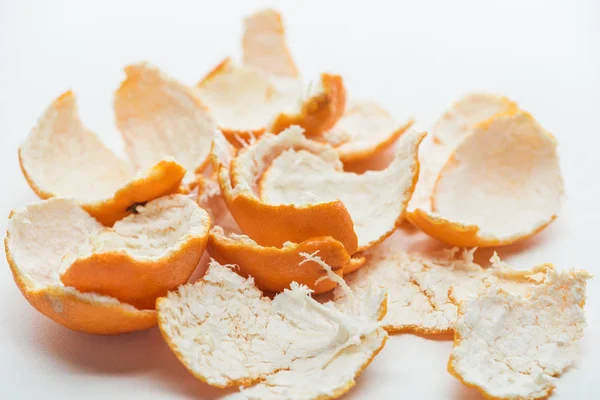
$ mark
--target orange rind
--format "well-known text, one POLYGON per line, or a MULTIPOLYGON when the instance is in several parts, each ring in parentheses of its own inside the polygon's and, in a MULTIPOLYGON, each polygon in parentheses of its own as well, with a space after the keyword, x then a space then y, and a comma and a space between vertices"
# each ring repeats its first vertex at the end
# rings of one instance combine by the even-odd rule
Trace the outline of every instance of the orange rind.
MULTIPOLYGON (((502 288, 524 294, 529 293, 536 284, 542 280, 546 271, 553 269, 551 265, 545 264, 521 272, 507 267, 495 255, 492 259, 492 268, 483 268, 473 261, 473 251, 465 250, 459 253, 457 249, 436 254, 409 253, 390 244, 383 244, 367 254, 367 263, 359 270, 351 274, 344 272, 344 278, 355 296, 362 297, 374 286, 386 287, 388 294, 388 311, 382 322, 383 326, 389 333, 410 332, 426 335, 450 332, 454 330, 459 304, 470 296, 485 289, 487 279, 495 277, 502 288)), ((337 287, 334 291, 334 302, 343 310, 348 306, 348 293, 337 287)))
POLYGON ((310 290, 302 285, 294 284, 271 300, 256 287, 252 278, 243 278, 227 267, 212 261, 205 276, 195 284, 187 284, 157 301, 157 311, 159 327, 167 343, 178 359, 197 379, 216 387, 243 386, 241 390, 249 399, 332 399, 341 396, 354 386, 356 378, 386 343, 387 335, 377 322, 385 308, 385 292, 377 290, 356 313, 342 313, 334 307, 318 303, 310 295, 310 290))
POLYGON ((209 107, 215 118, 220 129, 230 142, 247 141, 266 132, 278 133, 292 125, 302 126, 308 135, 317 136, 330 129, 341 116, 345 105, 345 91, 341 77, 337 75, 323 74, 307 89, 299 80, 273 76, 248 66, 239 66, 229 59, 225 59, 199 83, 196 89, 197 96, 209 107))
POLYGON ((272 9, 264 9, 249 16, 244 19, 244 29, 242 45, 243 55, 243 64, 249 66, 255 67, 273 75, 285 77, 297 78, 299 73, 286 42, 284 25, 280 13, 272 9))
POLYGON ((408 214, 409 220, 429 235, 452 245, 485 247, 510 244, 529 237, 542 230, 555 219, 560 208, 564 194, 564 187, 556 147, 556 140, 550 135, 525 111, 517 111, 511 113, 499 114, 474 128, 472 132, 458 144, 440 170, 431 195, 431 210, 417 208, 408 214))
POLYGON ((137 170, 148 168, 165 157, 172 157, 186 169, 185 183, 189 183, 195 179, 195 174, 200 172, 207 165, 216 124, 207 107, 201 103, 190 88, 165 76, 157 69, 144 64, 138 64, 125 67, 126 78, 115 93, 114 106, 116 121, 126 145, 126 150, 137 170))
POLYGON ((22 171, 27 181, 36 194, 43 199, 54 197, 71 197, 76 199, 82 207, 103 224, 110 225, 129 214, 132 205, 143 203, 178 190, 186 170, 174 161, 167 159, 160 159, 145 171, 133 177, 129 171, 127 164, 102 144, 98 137, 84 126, 79 117, 74 94, 69 91, 62 95, 53 102, 38 121, 35 127, 19 150, 19 158, 22 171))
POLYGON ((345 163, 359 163, 381 153, 392 146, 404 132, 408 130, 415 121, 411 118, 403 122, 397 122, 385 109, 373 102, 361 102, 355 101, 347 106, 342 117, 337 122, 333 128, 325 133, 323 137, 324 141, 335 147, 341 160, 345 163))
POLYGON ((342 243, 348 254, 353 254, 357 248, 357 239, 351 217, 343 203, 337 200, 315 204, 297 205, 271 205, 260 201, 257 192, 257 181, 274 157, 278 155, 275 150, 280 142, 287 145, 288 141, 293 139, 304 146, 320 151, 328 151, 336 158, 335 152, 330 148, 304 138, 300 128, 294 127, 277 136, 269 134, 264 136, 253 145, 244 149, 234 159, 232 147, 220 132, 215 133, 212 159, 223 198, 241 231, 262 246, 282 247, 285 242, 299 243, 312 238, 329 236, 342 243))
POLYGON ((586 280, 592 276, 585 271, 577 270, 559 272, 549 269, 541 282, 526 296, 508 291, 501 287, 495 279, 489 280, 487 289, 476 297, 467 300, 460 305, 454 338, 454 346, 448 362, 448 371, 467 386, 475 388, 488 399, 543 399, 548 397, 555 387, 556 378, 577 360, 580 352, 580 340, 584 335, 585 319, 584 311, 586 280))
POLYGON ((10 214, 5 241, 6 257, 16 283, 23 295, 36 310, 58 323, 72 330, 97 334, 116 334, 146 329, 156 324, 155 310, 139 310, 112 297, 89 293, 83 293, 72 287, 65 286, 58 277, 58 272, 63 256, 70 254, 75 254, 80 246, 84 244, 92 233, 104 227, 81 208, 74 200, 55 198, 14 210, 10 214))
POLYGON ((417 156, 419 145, 426 134, 412 131, 403 135, 399 142, 395 158, 386 169, 379 171, 370 171, 363 174, 344 172, 336 151, 329 146, 323 144, 318 147, 302 136, 301 130, 292 128, 273 138, 272 142, 260 141, 246 149, 232 162, 232 178, 243 177, 248 183, 251 176, 261 176, 250 172, 251 167, 242 167, 249 165, 251 160, 265 159, 265 153, 273 160, 261 178, 259 191, 262 201, 268 204, 281 206, 315 204, 341 200, 351 216, 358 239, 358 252, 367 249, 382 241, 392 233, 403 219, 407 205, 415 186, 419 171, 417 156))
POLYGON ((88 240, 79 246, 76 253, 65 256, 61 262, 60 277, 63 284, 85 293, 90 292, 113 297, 122 302, 130 304, 139 309, 154 309, 156 299, 186 282, 196 268, 205 249, 211 224, 209 215, 189 198, 183 195, 173 195, 157 199, 136 208, 135 213, 115 223, 113 227, 101 229, 90 234, 88 240))

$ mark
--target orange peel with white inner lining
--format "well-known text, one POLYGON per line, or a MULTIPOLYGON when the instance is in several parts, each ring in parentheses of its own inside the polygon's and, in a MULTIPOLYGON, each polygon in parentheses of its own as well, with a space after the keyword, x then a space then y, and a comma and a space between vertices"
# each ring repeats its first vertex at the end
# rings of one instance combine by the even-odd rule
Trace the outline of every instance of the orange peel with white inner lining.
POLYGON ((113 297, 122 302, 130 304, 139 309, 154 309, 156 299, 175 289, 188 280, 198 264, 205 249, 211 224, 211 220, 207 212, 201 208, 191 199, 184 195, 172 195, 159 198, 136 208, 134 213, 116 222, 112 228, 105 228, 91 233, 86 241, 78 247, 76 253, 66 255, 62 260, 59 272, 62 283, 85 293, 90 292, 113 297))
POLYGON ((343 203, 339 200, 301 205, 273 205, 262 202, 259 197, 257 182, 274 158, 278 156, 277 144, 282 142, 281 151, 292 143, 319 151, 325 151, 336 157, 335 152, 330 148, 304 138, 301 128, 293 127, 277 136, 266 134, 255 143, 239 152, 237 156, 233 158, 233 148, 220 132, 215 133, 212 157, 213 167, 217 172, 220 189, 225 202, 241 231, 262 246, 282 247, 285 242, 299 243, 312 238, 329 236, 342 243, 348 254, 353 254, 357 248, 357 239, 351 217, 343 203))
POLYGON ((204 277, 194 284, 187 284, 157 301, 158 324, 164 339, 179 360, 193 376, 209 385, 219 387, 240 386, 244 395, 251 399, 333 399, 342 395, 355 385, 356 378, 384 346, 387 335, 377 322, 385 313, 386 294, 383 290, 375 290, 354 309, 344 314, 332 306, 315 301, 310 295, 311 291, 303 285, 294 284, 271 300, 257 288, 252 278, 242 278, 229 268, 212 260, 204 277))
POLYGON ((303 206, 341 200, 351 216, 358 241, 358 251, 362 251, 382 241, 392 233, 404 218, 406 207, 414 189, 419 171, 417 156, 419 145, 426 134, 413 131, 407 133, 401 137, 394 160, 386 169, 358 174, 343 171, 342 164, 335 149, 322 143, 317 147, 304 137, 300 129, 292 128, 275 137, 260 141, 246 149, 232 162, 232 179, 243 176, 246 181, 251 177, 246 173, 250 160, 263 157, 267 153, 272 161, 260 180, 259 191, 262 200, 270 205, 303 206))
POLYGON ((498 115, 480 124, 455 147, 448 159, 440 169, 431 194, 431 209, 417 208, 408 213, 408 217, 411 222, 429 235, 452 245, 485 247, 510 244, 529 237, 542 230, 555 219, 560 208, 564 194, 564 184, 560 169, 556 140, 541 127, 528 113, 519 110, 498 115))
POLYGON ((135 176, 131 174, 128 165, 104 145, 97 136, 83 125, 79 117, 74 94, 68 91, 56 99, 38 120, 37 124, 19 150, 19 159, 22 171, 27 181, 36 194, 43 199, 54 197, 74 197, 84 209, 105 225, 110 225, 129 214, 132 206, 178 191, 186 170, 172 159, 160 159, 146 170, 135 176))
POLYGON ((213 134, 216 129, 216 124, 209 110, 196 96, 192 89, 164 75, 157 69, 145 64, 137 64, 125 67, 126 78, 115 93, 114 104, 117 125, 126 144, 125 148, 137 170, 147 168, 165 157, 172 157, 188 171, 183 182, 188 184, 195 180, 195 174, 200 173, 209 162, 213 134))
POLYGON ((62 258, 68 254, 76 254, 80 245, 84 245, 92 233, 105 228, 83 209, 72 199, 54 198, 11 211, 9 218, 5 243, 6 257, 16 283, 23 295, 36 310, 58 323, 72 330, 96 334, 117 334, 146 329, 156 324, 155 310, 140 310, 115 298, 91 293, 84 293, 72 287, 66 286, 61 282, 58 273, 62 258))
POLYGON ((298 77, 299 73, 286 42, 284 25, 280 13, 272 9, 264 9, 249 16, 244 19, 244 28, 242 44, 243 56, 243 64, 249 66, 255 67, 273 75, 294 78, 298 77))
POLYGON ((410 118, 402 122, 398 122, 384 109, 374 102, 362 101, 354 101, 348 104, 342 116, 331 130, 327 131, 323 136, 324 141, 335 147, 341 160, 345 163, 358 163, 375 156, 389 148, 397 141, 399 137, 413 125, 414 120, 410 118))
POLYGON ((454 346, 448 362, 448 371, 465 385, 476 389, 488 399, 546 399, 555 388, 556 378, 574 363, 580 355, 580 341, 583 336, 586 323, 583 309, 586 297, 586 281, 592 277, 587 271, 575 270, 560 272, 548 270, 540 283, 527 295, 507 291, 499 285, 496 279, 490 279, 484 292, 467 300, 460 305, 454 338, 454 346))
POLYGON ((265 132, 278 133, 292 125, 298 125, 304 128, 309 136, 318 136, 332 127, 343 113, 345 105, 345 90, 341 76, 324 73, 308 87, 296 79, 274 76, 249 66, 239 66, 229 59, 225 59, 197 85, 196 94, 210 109, 214 115, 220 129, 230 142, 235 143, 240 140, 247 141, 251 138, 260 136, 265 132))

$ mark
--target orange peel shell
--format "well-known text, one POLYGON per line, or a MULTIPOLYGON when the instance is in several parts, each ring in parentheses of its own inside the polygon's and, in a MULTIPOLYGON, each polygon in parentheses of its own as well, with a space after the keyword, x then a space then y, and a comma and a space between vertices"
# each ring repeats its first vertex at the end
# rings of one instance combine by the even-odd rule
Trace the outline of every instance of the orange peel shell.
POLYGON ((335 273, 342 275, 346 264, 350 259, 343 245, 331 237, 315 237, 300 243, 288 243, 280 248, 259 246, 247 236, 233 235, 227 235, 218 226, 211 230, 208 245, 208 250, 211 256, 222 265, 229 264, 236 265, 235 271, 245 277, 252 276, 257 287, 263 291, 280 292, 290 287, 292 281, 306 286, 316 293, 327 292, 335 287, 336 283, 328 279, 326 273, 321 266, 311 261, 306 261, 299 253, 306 253, 311 254, 316 252, 323 261, 330 265, 335 273))

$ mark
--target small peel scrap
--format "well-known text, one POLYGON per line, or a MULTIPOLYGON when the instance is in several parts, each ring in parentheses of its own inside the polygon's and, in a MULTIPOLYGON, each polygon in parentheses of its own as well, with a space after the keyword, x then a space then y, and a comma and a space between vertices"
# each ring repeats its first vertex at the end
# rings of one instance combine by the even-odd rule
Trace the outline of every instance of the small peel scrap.
POLYGON ((345 90, 342 79, 339 75, 324 74, 307 88, 299 80, 273 76, 248 66, 239 66, 229 59, 225 59, 206 76, 197 86, 196 94, 210 109, 215 116, 219 128, 231 143, 236 143, 240 139, 247 141, 253 137, 257 137, 266 132, 278 133, 293 125, 298 125, 304 128, 309 136, 317 136, 331 128, 342 115, 345 105, 345 90))
POLYGON ((165 157, 172 157, 187 169, 184 183, 188 184, 195 179, 195 174, 201 172, 207 164, 211 148, 213 134, 216 129, 216 124, 207 107, 201 103, 190 88, 165 76, 157 69, 145 64, 138 64, 125 67, 126 78, 115 93, 114 106, 116 121, 126 145, 126 149, 137 170, 148 168, 165 157))
POLYGON ((558 376, 574 363, 579 354, 579 344, 586 323, 584 311, 586 280, 592 276, 586 271, 576 270, 561 272, 548 270, 542 283, 534 288, 528 297, 506 291, 493 279, 488 282, 489 287, 484 293, 461 304, 454 337, 454 347, 448 362, 448 371, 467 386, 474 387, 488 399, 542 399, 550 395, 555 386, 553 377, 558 376))
POLYGON ((286 42, 284 25, 280 13, 272 9, 264 9, 249 16, 244 19, 244 29, 242 45, 243 55, 243 64, 260 69, 267 73, 278 76, 294 78, 298 77, 299 73, 286 42))
POLYGON ((38 121, 36 126, 19 150, 19 158, 22 171, 27 181, 36 194, 43 199, 54 197, 71 197, 76 199, 82 207, 99 221, 108 226, 129 214, 129 208, 135 204, 144 203, 167 194, 177 192, 186 170, 173 160, 160 159, 145 171, 136 176, 132 176, 126 163, 104 146, 97 136, 83 125, 79 117, 74 94, 69 91, 60 96, 51 104, 38 121))
MULTIPOLYGON (((388 289, 388 312, 382 322, 385 329, 390 333, 403 332, 414 332, 422 334, 435 334, 453 331, 457 315, 459 303, 469 296, 484 289, 486 279, 492 276, 497 277, 501 288, 520 293, 527 293, 542 279, 545 271, 553 269, 551 265, 541 265, 527 271, 518 271, 507 268, 496 256, 492 257, 493 266, 485 269, 473 262, 473 251, 464 250, 458 255, 458 249, 444 252, 438 256, 410 254, 402 250, 383 245, 369 252, 367 264, 358 271, 344 277, 348 285, 356 296, 360 297, 370 290, 370 286, 379 285, 388 289)), ((342 309, 347 309, 349 300, 346 291, 335 288, 334 293, 334 302, 342 309)))
POLYGON ((561 205, 564 194, 564 185, 559 163, 555 139, 549 134, 525 111, 497 115, 479 125, 456 147, 439 172, 431 194, 431 210, 417 208, 408 214, 409 221, 431 236, 455 246, 475 246, 484 247, 510 244, 531 236, 548 226, 556 217, 561 205))
POLYGON ((273 205, 292 205, 303 206, 341 200, 352 218, 355 232, 358 237, 358 252, 367 249, 382 241, 392 233, 403 219, 408 202, 414 189, 419 172, 419 164, 417 159, 418 147, 426 134, 412 131, 403 135, 398 144, 397 154, 392 162, 386 169, 358 174, 343 171, 337 153, 327 145, 322 145, 322 150, 314 151, 305 142, 309 142, 296 130, 288 130, 269 143, 261 141, 250 147, 234 161, 232 176, 242 176, 239 167, 245 159, 258 154, 259 146, 263 154, 269 154, 274 159, 259 181, 259 193, 264 202, 273 205))
POLYGON ((322 237, 312 238, 297 244, 289 242, 284 244, 281 248, 260 246, 248 236, 232 233, 226 234, 221 227, 215 226, 210 233, 208 244, 209 255, 223 265, 236 265, 235 271, 245 277, 252 276, 258 289, 277 293, 289 288, 293 281, 310 288, 314 293, 321 293, 329 291, 335 287, 336 283, 326 278, 327 274, 320 265, 311 261, 305 262, 300 253, 311 254, 317 252, 324 262, 331 266, 334 272, 341 275, 350 258, 341 243, 330 237, 322 237))
POLYGON ((323 151, 333 159, 338 157, 330 147, 305 139, 300 127, 293 127, 276 136, 267 133, 251 146, 241 150, 237 156, 233 157, 233 148, 219 131, 215 133, 212 157, 213 167, 217 172, 219 184, 223 198, 241 231, 262 246, 270 246, 281 247, 286 242, 300 243, 311 238, 330 236, 343 244, 348 254, 353 254, 357 248, 357 239, 351 217, 343 203, 338 200, 314 204, 300 205, 272 205, 264 203, 259 199, 257 182, 272 160, 278 155, 277 148, 287 148, 290 143, 317 151, 323 151))
POLYGON ((112 297, 89 293, 83 293, 74 288, 66 286, 58 278, 58 270, 62 258, 67 254, 74 254, 88 239, 93 232, 103 229, 102 225, 80 208, 76 202, 68 199, 55 198, 14 210, 10 214, 5 241, 6 257, 16 283, 23 295, 35 309, 63 326, 78 331, 97 334, 116 334, 146 329, 156 324, 155 310, 139 310, 112 297))
POLYGON ((64 257, 59 268, 60 278, 64 285, 73 287, 82 292, 91 292, 116 298, 122 302, 130 304, 139 309, 154 309, 156 300, 188 280, 198 264, 206 246, 211 223, 209 215, 193 201, 184 195, 173 195, 160 198, 137 208, 136 212, 115 223, 112 228, 106 228, 93 232, 85 243, 78 248, 77 252, 64 257))
POLYGON ((196 378, 216 387, 243 386, 242 391, 249 399, 326 399, 337 398, 354 386, 356 378, 386 343, 387 335, 379 325, 378 319, 385 304, 385 293, 379 289, 367 303, 371 306, 355 314, 344 314, 330 304, 321 304, 310 297, 310 290, 301 285, 295 284, 271 300, 257 289, 252 278, 246 279, 212 260, 206 274, 198 283, 185 285, 157 301, 157 312, 160 330, 169 346, 177 357, 196 378))
POLYGON ((343 115, 337 122, 332 129, 326 132, 323 137, 324 141, 335 147, 341 160, 345 163, 358 163, 377 155, 384 151, 393 145, 404 132, 414 124, 412 117, 406 121, 399 123, 384 109, 374 102, 362 102, 354 101, 346 107, 343 115))

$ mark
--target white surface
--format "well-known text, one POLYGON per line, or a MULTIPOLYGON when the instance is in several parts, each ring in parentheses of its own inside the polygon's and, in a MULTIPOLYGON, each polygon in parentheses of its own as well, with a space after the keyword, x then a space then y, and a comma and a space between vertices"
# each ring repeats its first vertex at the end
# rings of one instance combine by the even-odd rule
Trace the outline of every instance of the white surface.
MULTIPOLYGON (((290 44, 304 77, 325 70, 342 73, 353 95, 376 99, 399 117, 412 113, 425 129, 440 112, 467 91, 482 90, 506 94, 531 113, 557 138, 569 197, 558 220, 534 240, 499 251, 506 260, 520 268, 549 260, 559 268, 581 267, 599 275, 598 253, 600 145, 597 118, 600 108, 600 3, 593 1, 505 1, 486 4, 480 1, 400 2, 370 0, 345 4, 324 1, 278 2, 287 24, 290 44)), ((147 59, 184 82, 195 83, 225 55, 239 55, 241 18, 261 5, 253 2, 164 2, 161 6, 148 2, 11 2, 0 0, 0 139, 2 231, 10 209, 37 200, 19 171, 16 150, 45 107, 62 92, 72 87, 79 96, 83 120, 115 149, 122 147, 113 123, 112 94, 122 78, 123 65, 147 59)), ((158 399, 181 398, 217 398, 225 393, 200 383, 185 371, 163 342, 157 329, 115 337, 99 337, 67 331, 34 311, 22 297, 13 282, 4 259, 0 271, 0 398, 131 398, 158 399)), ((445 371, 451 341, 426 339, 409 334, 393 336, 347 398, 480 399, 476 391, 465 388, 445 371)), ((600 399, 597 370, 600 363, 600 276, 588 284, 587 323, 581 365, 559 379, 553 399, 600 399)))

